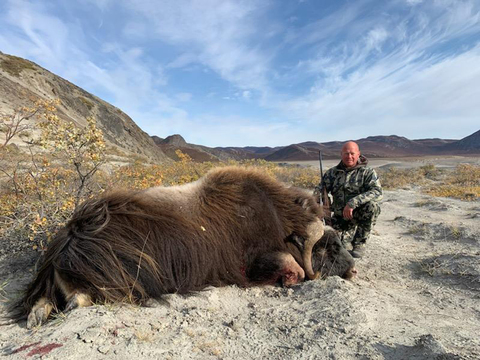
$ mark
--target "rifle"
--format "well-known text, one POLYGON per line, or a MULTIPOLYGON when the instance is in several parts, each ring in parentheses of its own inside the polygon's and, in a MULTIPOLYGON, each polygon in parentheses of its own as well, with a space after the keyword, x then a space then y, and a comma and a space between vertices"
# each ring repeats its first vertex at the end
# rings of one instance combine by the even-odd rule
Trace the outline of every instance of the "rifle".
POLYGON ((330 200, 326 189, 324 185, 323 176, 323 166, 322 153, 323 152, 319 151, 320 176, 320 181, 319 185, 315 189, 314 193, 318 198, 320 206, 323 208, 324 218, 323 220, 324 224, 330 225, 331 221, 330 200))

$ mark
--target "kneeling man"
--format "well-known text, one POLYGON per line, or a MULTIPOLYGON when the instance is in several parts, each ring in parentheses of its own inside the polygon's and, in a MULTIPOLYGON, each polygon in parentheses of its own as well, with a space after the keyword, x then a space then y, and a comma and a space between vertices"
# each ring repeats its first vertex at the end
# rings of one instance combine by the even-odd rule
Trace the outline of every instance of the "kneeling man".
MULTIPOLYGON (((353 247, 352 256, 359 259, 364 255, 366 242, 380 212, 379 201, 384 197, 380 182, 376 173, 373 169, 366 166, 368 161, 365 157, 360 155, 359 147, 355 142, 349 141, 342 146, 341 156, 342 160, 338 165, 328 170, 323 177, 323 183, 325 191, 333 196, 333 201, 331 209, 333 213, 332 220, 332 227, 341 232, 344 246, 351 242, 353 247)), ((320 185, 314 192, 319 195, 320 185)))

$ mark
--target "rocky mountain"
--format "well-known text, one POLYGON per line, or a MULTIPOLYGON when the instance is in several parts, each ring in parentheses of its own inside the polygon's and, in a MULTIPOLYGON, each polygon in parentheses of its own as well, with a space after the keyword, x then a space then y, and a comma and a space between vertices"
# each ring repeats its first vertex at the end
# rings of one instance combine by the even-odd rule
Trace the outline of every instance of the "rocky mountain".
MULTIPOLYGON (((139 128, 131 118, 119 109, 64 79, 54 74, 32 62, 21 58, 5 54, 0 52, 0 114, 11 114, 16 108, 30 104, 30 98, 50 99, 59 99, 61 103, 57 113, 60 119, 73 122, 79 126, 85 126, 87 117, 92 116, 97 119, 98 126, 103 132, 108 146, 114 153, 139 156, 152 161, 161 162, 170 160, 147 134, 139 128)), ((31 124, 33 129, 35 124, 31 124)))
MULTIPOLYGON (((424 139, 410 140, 404 137, 394 135, 386 136, 372 136, 355 140, 359 145, 364 155, 373 158, 383 158, 417 156, 436 155, 457 155, 480 154, 480 131, 477 132, 460 140, 442 139, 424 139)), ((280 147, 224 147, 210 148, 203 146, 187 144, 182 137, 181 150, 187 153, 194 159, 198 161, 205 161, 206 153, 219 159, 231 158, 236 160, 256 158, 279 162, 284 161, 309 161, 318 159, 318 151, 322 151, 324 159, 338 158, 344 142, 337 141, 321 143, 311 141, 280 147), (192 148, 201 148, 202 152, 201 156, 194 153, 192 148)), ((167 140, 171 147, 168 151, 162 146, 163 151, 167 153, 174 152, 176 148, 173 144, 176 140, 167 140)))
POLYGON ((159 148, 170 158, 176 161, 180 159, 179 158, 175 151, 179 150, 183 153, 188 155, 196 161, 201 162, 209 161, 212 162, 216 162, 232 158, 228 154, 224 154, 220 151, 203 146, 187 143, 181 135, 175 134, 163 139, 156 136, 152 137, 159 148))
POLYGON ((446 144, 443 148, 449 151, 453 151, 471 153, 476 153, 476 154, 480 153, 480 130, 458 141, 446 144))

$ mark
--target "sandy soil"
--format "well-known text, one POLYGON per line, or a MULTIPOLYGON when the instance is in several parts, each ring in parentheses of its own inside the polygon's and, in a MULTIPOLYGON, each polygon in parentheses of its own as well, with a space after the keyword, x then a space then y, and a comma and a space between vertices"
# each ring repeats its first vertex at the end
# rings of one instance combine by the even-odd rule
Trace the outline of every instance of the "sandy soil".
MULTIPOLYGON (((245 289, 235 287, 213 288, 188 297, 167 296, 168 304, 154 303, 148 309, 125 306, 95 306, 76 310, 65 316, 59 316, 44 326, 33 331, 26 330, 25 324, 9 324, 0 326, 0 355, 15 359, 193 359, 339 359, 480 359, 480 202, 465 202, 422 195, 417 188, 386 192, 376 232, 369 241, 366 257, 357 262, 359 277, 351 283, 334 276, 324 281, 310 281, 288 289, 270 286, 245 289)), ((21 249, 16 252, 2 244, 0 255, 0 282, 3 286, 3 297, 12 297, 19 285, 31 277, 28 267, 34 264, 35 258, 21 249)), ((3 305, 0 316, 6 313, 3 305)))

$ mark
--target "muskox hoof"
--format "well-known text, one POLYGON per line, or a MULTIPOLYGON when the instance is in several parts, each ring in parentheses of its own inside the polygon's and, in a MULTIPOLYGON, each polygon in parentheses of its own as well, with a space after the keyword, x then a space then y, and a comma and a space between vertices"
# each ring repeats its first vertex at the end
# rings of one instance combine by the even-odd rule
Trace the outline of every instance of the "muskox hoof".
POLYGON ((308 273, 308 278, 311 280, 315 280, 319 278, 321 275, 322 274, 318 271, 316 271, 313 275, 309 274, 308 273))
POLYGON ((27 323, 26 325, 27 329, 31 329, 38 326, 42 325, 47 319, 46 313, 44 309, 42 308, 41 308, 34 311, 32 310, 29 314, 27 319, 27 323))
POLYGON ((81 307, 85 307, 90 306, 92 305, 92 301, 90 296, 86 294, 80 293, 76 293, 70 298, 65 307, 64 312, 68 312, 76 308, 81 307))
POLYGON ((40 326, 45 323, 53 308, 53 304, 42 297, 35 305, 30 312, 27 318, 26 328, 31 329, 35 327, 40 326))

